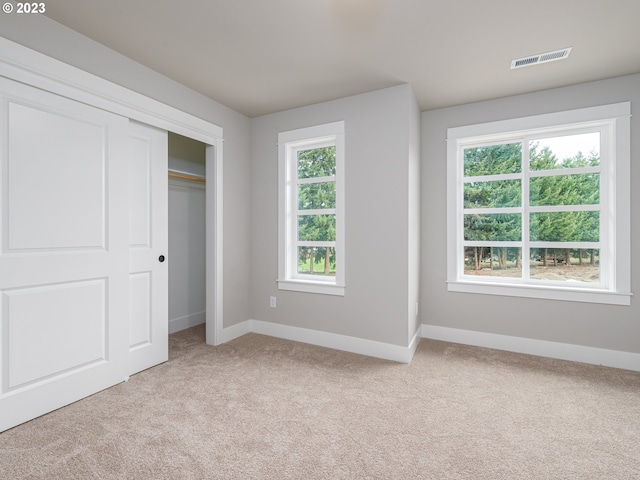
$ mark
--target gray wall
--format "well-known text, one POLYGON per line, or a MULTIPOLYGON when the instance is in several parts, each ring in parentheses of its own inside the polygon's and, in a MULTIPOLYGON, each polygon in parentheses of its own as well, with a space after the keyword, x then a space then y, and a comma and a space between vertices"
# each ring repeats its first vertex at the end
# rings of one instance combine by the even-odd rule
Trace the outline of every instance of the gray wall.
MULTIPOLYGON (((630 307, 447 292, 446 283, 446 128, 626 101, 632 101, 632 112, 640 102, 640 74, 602 81, 426 112, 422 113, 422 242, 424 246, 421 265, 422 293, 422 323, 427 324, 483 332, 640 353, 640 302, 634 297, 630 307)), ((640 283, 640 256, 634 247, 640 237, 640 124, 637 119, 631 118, 631 212, 632 219, 631 232, 632 292, 638 293, 637 287, 640 283)))
POLYGON ((249 119, 223 105, 155 72, 144 66, 41 15, 0 15, 0 31, 3 37, 172 106, 222 127, 224 131, 224 165, 223 169, 224 193, 224 283, 223 314, 225 327, 250 319, 249 281, 250 271, 250 193, 248 186, 250 182, 249 133, 249 119))
POLYGON ((412 127, 416 131, 419 117, 411 86, 403 85, 387 89, 252 119, 252 315, 253 319, 407 346, 410 334, 408 318, 412 316, 415 325, 415 305, 418 279, 416 274, 410 279, 409 262, 418 258, 417 243, 409 256, 410 231, 409 202, 414 199, 414 212, 419 208, 415 186, 410 189, 409 174, 416 169, 417 135, 411 136, 412 127), (278 167, 277 136, 279 132, 331 122, 345 120, 346 292, 344 297, 277 290, 278 244, 278 167), (277 296, 277 309, 269 308, 269 296, 277 296), (408 298, 410 282, 416 293, 408 298))
MULTIPOLYGON (((640 100, 640 79, 637 75, 422 113, 421 138, 415 135, 417 111, 410 87, 402 86, 249 120, 238 113, 40 15, 0 15, 0 32, 7 38, 204 119, 224 128, 224 323, 226 327, 251 318, 405 345, 418 325, 414 316, 415 297, 420 290, 420 323, 640 353, 640 308, 636 299, 627 307, 453 293, 446 292, 446 145, 446 128, 629 100, 633 109, 640 100), (277 132, 342 119, 347 120, 347 296, 337 297, 277 291, 277 132), (268 308, 269 295, 278 296, 278 309, 268 308), (415 165, 415 149, 421 140, 421 165, 415 165), (419 245, 423 246, 418 280, 419 245), (418 189, 415 178, 419 169, 421 181, 418 189), (417 217, 422 225, 416 233, 417 217)), ((640 182, 639 153, 640 125, 632 118, 632 246, 640 236, 640 217, 637 213, 640 182)), ((632 289, 640 282, 640 257, 632 251, 632 289)))

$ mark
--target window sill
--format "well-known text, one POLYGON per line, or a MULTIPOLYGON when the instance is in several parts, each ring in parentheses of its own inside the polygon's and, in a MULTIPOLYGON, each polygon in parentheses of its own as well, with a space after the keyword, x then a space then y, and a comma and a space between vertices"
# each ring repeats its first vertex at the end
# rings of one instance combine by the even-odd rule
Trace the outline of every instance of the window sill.
POLYGON ((631 301, 632 293, 622 293, 605 290, 571 288, 563 287, 548 287, 544 286, 495 284, 470 282, 450 281, 446 283, 448 291, 453 292, 457 292, 519 297, 554 300, 629 306, 631 301))
POLYGON ((344 296, 345 294, 345 286, 339 286, 335 284, 324 282, 315 282, 304 280, 294 280, 290 279, 288 280, 278 280, 278 288, 281 290, 297 291, 301 292, 323 294, 329 295, 344 296))

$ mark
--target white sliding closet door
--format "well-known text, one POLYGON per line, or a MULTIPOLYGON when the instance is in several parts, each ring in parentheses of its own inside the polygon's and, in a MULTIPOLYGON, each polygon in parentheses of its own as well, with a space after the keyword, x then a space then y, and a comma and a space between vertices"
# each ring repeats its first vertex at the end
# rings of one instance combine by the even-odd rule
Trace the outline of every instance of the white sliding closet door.
POLYGON ((4 430, 92 394, 126 379, 129 371, 128 314, 129 301, 128 200, 128 119, 23 84, 0 77, 0 431, 4 430))
POLYGON ((168 269, 167 265, 168 233, 168 133, 162 130, 134 122, 130 122, 129 191, 130 202, 129 219, 130 270, 129 283, 130 294, 129 321, 130 375, 168 360, 168 269))

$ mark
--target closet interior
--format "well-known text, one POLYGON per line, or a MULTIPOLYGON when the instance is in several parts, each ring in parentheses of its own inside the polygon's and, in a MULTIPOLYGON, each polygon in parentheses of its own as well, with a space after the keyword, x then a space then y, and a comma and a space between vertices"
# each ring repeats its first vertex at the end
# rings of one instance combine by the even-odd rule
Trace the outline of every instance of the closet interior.
POLYGON ((205 144, 169 131, 168 142, 168 189, 169 287, 168 299, 169 319, 169 333, 173 333, 205 322, 206 307, 205 296, 206 287, 205 280, 206 267, 205 240, 205 144))

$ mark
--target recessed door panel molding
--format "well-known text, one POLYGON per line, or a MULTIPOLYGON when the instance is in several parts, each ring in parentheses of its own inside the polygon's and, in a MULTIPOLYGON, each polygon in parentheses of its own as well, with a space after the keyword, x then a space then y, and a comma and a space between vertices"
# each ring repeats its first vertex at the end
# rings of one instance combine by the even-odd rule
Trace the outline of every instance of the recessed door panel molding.
POLYGON ((3 358, 6 382, 3 386, 3 393, 44 380, 50 380, 57 375, 61 375, 107 360, 107 333, 108 325, 106 315, 107 295, 106 278, 86 281, 2 291, 4 312, 2 328, 4 333, 3 358), (42 361, 34 362, 39 357, 42 361))
POLYGON ((71 109, 66 101, 43 103, 7 98, 4 105, 6 120, 3 124, 3 137, 6 138, 8 151, 3 160, 3 203, 6 222, 4 253, 41 249, 106 249, 106 224, 107 206, 106 202, 107 144, 108 137, 105 122, 96 121, 92 108, 76 103, 71 109), (44 195, 48 201, 41 201, 44 195))
POLYGON ((150 223, 151 219, 151 190, 150 186, 151 176, 151 156, 153 152, 150 139, 132 134, 130 138, 130 147, 131 151, 129 163, 129 197, 130 201, 129 224, 129 246, 151 247, 150 223))
POLYGON ((130 197, 129 220, 129 327, 130 375, 168 360, 168 261, 168 210, 168 132, 157 128, 131 121, 129 127, 129 185, 130 197))
POLYGON ((128 379, 128 307, 129 303, 128 258, 128 119, 0 76, 0 432, 128 379))

